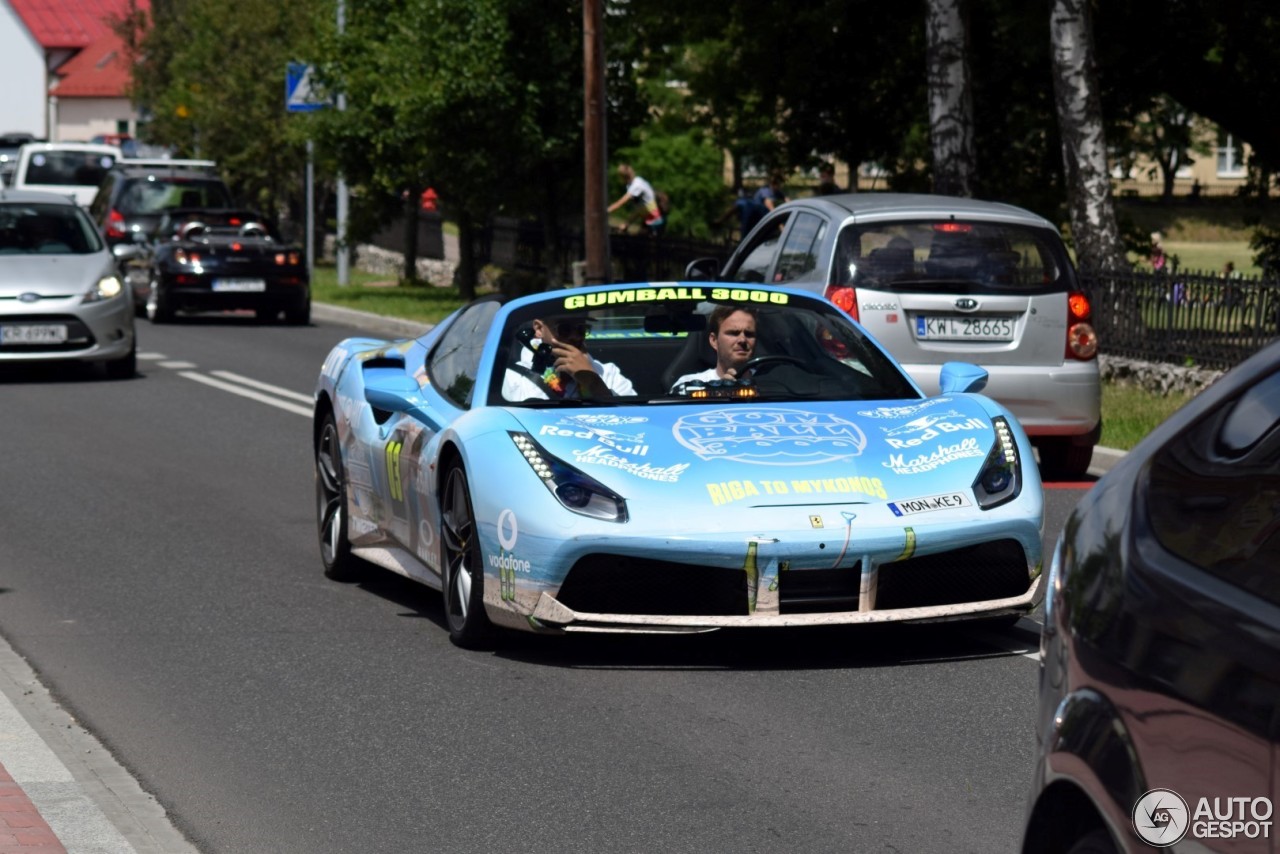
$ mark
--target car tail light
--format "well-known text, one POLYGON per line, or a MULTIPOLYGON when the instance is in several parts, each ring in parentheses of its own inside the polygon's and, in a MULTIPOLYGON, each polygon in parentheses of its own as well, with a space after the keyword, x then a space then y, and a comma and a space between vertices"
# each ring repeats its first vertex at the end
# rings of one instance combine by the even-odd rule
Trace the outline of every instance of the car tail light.
POLYGON ((945 233, 967 233, 971 232, 972 228, 971 224, 950 222, 934 224, 933 229, 935 231, 945 233))
POLYGON ((180 264, 189 264, 193 266, 199 265, 201 261, 201 257, 199 253, 192 252, 188 252, 182 249, 176 249, 174 255, 174 259, 180 264))
POLYGON ((857 305, 856 289, 851 286, 828 285, 824 293, 824 297, 834 304, 856 321, 860 321, 857 305))
POLYGON ((110 238, 124 238, 127 234, 124 217, 117 209, 112 209, 108 212, 106 224, 106 236, 110 238))
POLYGON ((281 265, 298 266, 300 262, 300 254, 296 252, 291 252, 287 253, 281 252, 275 254, 274 259, 276 265, 281 265))
POLYGON ((1068 321, 1066 357, 1081 360, 1089 360, 1096 356, 1098 348, 1098 340, 1096 332, 1089 321, 1091 317, 1091 305, 1086 295, 1080 292, 1070 292, 1068 296, 1068 321))

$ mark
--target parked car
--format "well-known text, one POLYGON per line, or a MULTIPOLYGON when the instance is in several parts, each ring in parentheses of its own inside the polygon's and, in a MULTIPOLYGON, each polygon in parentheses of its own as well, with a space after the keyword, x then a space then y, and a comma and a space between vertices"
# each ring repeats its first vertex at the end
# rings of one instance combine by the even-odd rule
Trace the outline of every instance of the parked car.
POLYGON ((1185 841, 1174 850, 1274 851, 1273 806, 1280 796, 1278 711, 1280 695, 1280 342, 1274 342, 1223 376, 1148 435, 1082 498, 1066 522, 1053 556, 1044 603, 1036 761, 1023 852, 1144 851, 1185 841))
POLYGON ((43 141, 32 134, 24 132, 11 132, 0 135, 0 187, 12 186, 13 177, 17 164, 17 155, 24 144, 43 141))
POLYGON ((17 189, 39 190, 70 195, 79 204, 87 208, 94 200, 103 177, 123 155, 119 147, 105 144, 65 142, 26 143, 19 151, 12 186, 17 189))
POLYGON ((0 192, 0 363, 74 361, 101 363, 110 378, 124 378, 136 374, 136 346, 132 300, 127 286, 117 274, 114 259, 84 210, 66 196, 39 192, 8 190, 0 192))
POLYGON ((882 347, 830 303, 804 291, 758 286, 632 284, 582 288, 468 303, 417 340, 346 339, 326 357, 317 385, 314 424, 318 530, 324 571, 331 579, 359 579, 374 563, 443 591, 451 639, 464 646, 486 643, 494 627, 539 632, 698 632, 724 628, 1015 618, 1035 607, 1041 564, 1042 489, 1026 436, 1005 407, 977 393, 987 374, 976 366, 954 363, 940 367, 941 396, 926 395, 882 347), (748 306, 755 347, 735 378, 696 376, 717 361, 708 324, 714 308, 748 306), (583 336, 606 390, 555 367, 574 335, 583 336))
POLYGON ((991 374, 986 393, 1008 406, 1031 437, 1047 476, 1072 478, 1085 474, 1101 432, 1097 338, 1091 323, 1091 309, 1058 231, 1049 221, 1012 205, 941 196, 879 193, 859 193, 798 199, 778 206, 747 235, 720 270, 716 259, 700 259, 690 264, 688 278, 786 284, 826 296, 866 327, 928 392, 937 393, 937 367, 952 359, 981 364, 991 374))
POLYGON ((309 324, 311 309, 310 279, 303 247, 282 240, 256 212, 240 209, 198 209, 178 208, 165 211, 151 243, 118 243, 112 251, 122 268, 137 268, 128 275, 137 311, 155 323, 172 322, 179 311, 217 311, 251 309, 261 321, 273 321, 283 312, 287 324, 309 324))
POLYGON ((126 159, 117 162, 104 176, 97 195, 89 207, 90 215, 98 225, 110 247, 125 242, 150 242, 164 213, 177 208, 196 209, 235 208, 231 191, 218 175, 214 161, 157 159, 153 160, 126 159))

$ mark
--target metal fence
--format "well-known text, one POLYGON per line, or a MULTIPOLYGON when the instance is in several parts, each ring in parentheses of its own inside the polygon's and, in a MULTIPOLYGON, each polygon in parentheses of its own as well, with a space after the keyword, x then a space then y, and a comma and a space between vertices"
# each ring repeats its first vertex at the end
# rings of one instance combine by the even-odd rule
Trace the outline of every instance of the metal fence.
POLYGON ((1094 326, 1099 335, 1100 351, 1109 355, 1221 370, 1230 369, 1280 335, 1280 280, 1255 278, 1226 278, 1202 273, 1080 272, 1081 283, 1092 304, 1094 326))

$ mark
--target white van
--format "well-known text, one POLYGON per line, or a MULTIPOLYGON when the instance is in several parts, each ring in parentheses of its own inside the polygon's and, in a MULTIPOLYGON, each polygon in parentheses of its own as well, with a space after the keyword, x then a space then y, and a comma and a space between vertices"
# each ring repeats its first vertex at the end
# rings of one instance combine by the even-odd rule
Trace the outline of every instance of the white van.
POLYGON ((80 205, 87 208, 92 202, 106 173, 123 156, 120 147, 104 144, 61 142, 27 143, 20 149, 12 183, 12 188, 48 191, 70 196, 80 205))

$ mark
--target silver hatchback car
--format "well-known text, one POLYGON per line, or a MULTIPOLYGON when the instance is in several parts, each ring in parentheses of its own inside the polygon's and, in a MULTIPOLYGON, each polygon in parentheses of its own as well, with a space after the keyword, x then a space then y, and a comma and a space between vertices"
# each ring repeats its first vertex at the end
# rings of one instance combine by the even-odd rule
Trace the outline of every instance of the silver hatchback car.
POLYGON ((1011 205, 924 194, 861 193, 799 199, 778 206, 745 237, 721 270, 714 259, 699 259, 689 265, 688 277, 791 285, 821 293, 859 322, 896 357, 927 394, 938 394, 939 365, 949 361, 973 362, 990 372, 985 393, 1010 408, 1036 446, 1045 477, 1077 478, 1086 472, 1101 431, 1099 374, 1089 300, 1079 287, 1071 261, 1056 226, 1041 217, 1011 205))
POLYGON ((136 374, 136 345, 132 299, 128 286, 118 276, 113 256, 86 212, 67 196, 34 191, 0 190, 0 364, 72 360, 102 364, 110 378, 128 378, 136 374))

